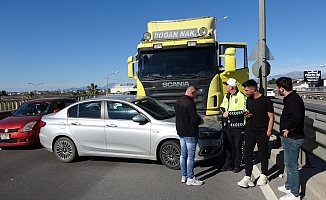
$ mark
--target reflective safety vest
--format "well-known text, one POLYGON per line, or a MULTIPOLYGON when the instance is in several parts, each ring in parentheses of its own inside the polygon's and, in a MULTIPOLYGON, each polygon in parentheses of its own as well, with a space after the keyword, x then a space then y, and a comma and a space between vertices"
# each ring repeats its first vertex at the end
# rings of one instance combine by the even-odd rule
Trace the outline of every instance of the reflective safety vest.
POLYGON ((220 106, 222 114, 226 111, 228 111, 228 116, 227 123, 230 127, 231 128, 245 128, 246 123, 246 119, 244 115, 247 109, 246 108, 246 103, 247 97, 242 92, 238 91, 233 95, 229 93, 224 96, 221 106, 220 106))

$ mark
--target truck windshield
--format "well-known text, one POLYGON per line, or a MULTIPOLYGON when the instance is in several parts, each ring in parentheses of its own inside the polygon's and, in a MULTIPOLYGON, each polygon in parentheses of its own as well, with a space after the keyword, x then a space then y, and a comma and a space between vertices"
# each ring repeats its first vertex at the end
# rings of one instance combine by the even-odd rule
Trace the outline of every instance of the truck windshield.
POLYGON ((187 78, 193 78, 207 76, 214 76, 216 72, 216 52, 215 48, 209 47, 200 47, 202 48, 184 49, 175 49, 148 51, 144 52, 140 52, 138 65, 139 69, 139 75, 140 79, 167 79, 180 78, 180 76, 187 78))

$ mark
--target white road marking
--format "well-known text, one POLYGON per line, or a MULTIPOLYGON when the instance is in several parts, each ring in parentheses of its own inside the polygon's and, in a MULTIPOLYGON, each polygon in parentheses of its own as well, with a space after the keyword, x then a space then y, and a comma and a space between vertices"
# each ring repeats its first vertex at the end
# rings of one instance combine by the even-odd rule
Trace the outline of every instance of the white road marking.
MULTIPOLYGON (((255 187, 260 187, 263 193, 267 200, 278 200, 277 196, 275 194, 269 185, 268 183, 267 185, 263 186, 257 186, 255 187)), ((261 173, 257 166, 255 164, 253 167, 253 176, 256 178, 254 179, 258 178, 261 173)))

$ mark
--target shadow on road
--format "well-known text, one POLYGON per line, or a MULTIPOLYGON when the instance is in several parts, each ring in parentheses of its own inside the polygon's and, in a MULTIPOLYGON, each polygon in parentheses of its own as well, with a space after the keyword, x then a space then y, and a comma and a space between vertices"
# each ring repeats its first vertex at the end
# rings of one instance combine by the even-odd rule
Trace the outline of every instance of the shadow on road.
POLYGON ((40 149, 44 147, 40 144, 36 144, 34 145, 21 146, 7 147, 1 147, 0 145, 0 149, 3 150, 31 150, 40 149))

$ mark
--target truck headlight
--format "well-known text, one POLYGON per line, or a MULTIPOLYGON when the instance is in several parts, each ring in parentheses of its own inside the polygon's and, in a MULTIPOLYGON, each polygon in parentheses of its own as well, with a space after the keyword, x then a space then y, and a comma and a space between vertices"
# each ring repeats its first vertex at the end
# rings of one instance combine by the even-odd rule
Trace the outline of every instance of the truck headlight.
POLYGON ((202 27, 199 29, 199 33, 201 36, 205 36, 208 32, 208 31, 206 27, 202 27))
POLYGON ((145 32, 143 35, 143 40, 148 41, 150 40, 151 36, 152 35, 148 32, 145 32))

